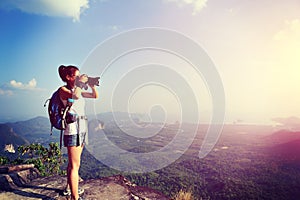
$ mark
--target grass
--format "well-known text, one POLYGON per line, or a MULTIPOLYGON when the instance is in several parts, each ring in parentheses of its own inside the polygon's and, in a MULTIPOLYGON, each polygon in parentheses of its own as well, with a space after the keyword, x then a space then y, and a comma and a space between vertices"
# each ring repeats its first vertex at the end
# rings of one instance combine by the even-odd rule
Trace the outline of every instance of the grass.
POLYGON ((188 191, 185 191, 181 190, 177 193, 179 194, 176 194, 174 199, 177 200, 192 200, 194 199, 192 193, 188 191))

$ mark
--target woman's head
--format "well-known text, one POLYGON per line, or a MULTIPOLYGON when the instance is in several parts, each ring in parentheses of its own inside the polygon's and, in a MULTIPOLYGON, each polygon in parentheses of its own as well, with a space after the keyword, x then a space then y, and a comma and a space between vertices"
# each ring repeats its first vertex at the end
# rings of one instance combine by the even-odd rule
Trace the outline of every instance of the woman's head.
POLYGON ((77 78, 75 77, 78 76, 79 72, 79 71, 78 67, 71 65, 67 66, 61 65, 58 69, 59 75, 61 79, 65 82, 67 82, 71 79, 77 78))

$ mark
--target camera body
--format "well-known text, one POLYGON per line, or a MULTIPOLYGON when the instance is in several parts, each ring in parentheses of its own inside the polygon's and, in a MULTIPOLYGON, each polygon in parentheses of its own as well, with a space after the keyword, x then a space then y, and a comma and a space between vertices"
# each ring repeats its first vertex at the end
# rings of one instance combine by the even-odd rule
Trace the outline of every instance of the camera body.
POLYGON ((75 85, 81 88, 84 88, 86 90, 88 89, 88 85, 93 86, 99 86, 99 81, 100 77, 90 77, 86 76, 88 77, 88 81, 85 83, 80 81, 78 76, 75 82, 75 85))

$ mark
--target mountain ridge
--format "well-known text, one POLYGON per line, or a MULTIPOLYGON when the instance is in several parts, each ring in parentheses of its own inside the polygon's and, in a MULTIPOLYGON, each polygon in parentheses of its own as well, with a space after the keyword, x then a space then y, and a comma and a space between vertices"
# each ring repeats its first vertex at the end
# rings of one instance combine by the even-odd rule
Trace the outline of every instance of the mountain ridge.
POLYGON ((0 139, 1 137, 0 143, 0 147, 2 151, 4 150, 5 146, 5 145, 12 144, 15 146, 23 145, 25 144, 29 144, 28 140, 27 140, 21 136, 16 133, 13 128, 5 124, 0 124, 0 139))

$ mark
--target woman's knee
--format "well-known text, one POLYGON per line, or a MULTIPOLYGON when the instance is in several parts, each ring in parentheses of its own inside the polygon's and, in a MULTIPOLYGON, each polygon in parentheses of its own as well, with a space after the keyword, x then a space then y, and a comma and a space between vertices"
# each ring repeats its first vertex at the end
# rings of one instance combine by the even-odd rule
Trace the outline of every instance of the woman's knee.
POLYGON ((70 170, 75 169, 77 169, 78 170, 80 166, 80 159, 82 151, 82 148, 78 147, 70 147, 68 148, 68 152, 69 166, 70 170))
POLYGON ((69 167, 69 170, 79 170, 80 166, 80 163, 74 162, 72 163, 70 163, 68 167, 69 167))

